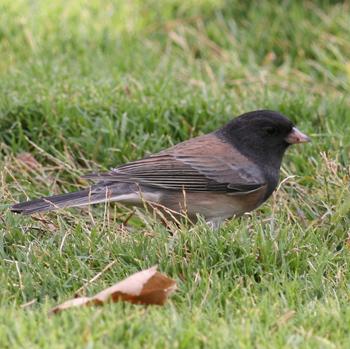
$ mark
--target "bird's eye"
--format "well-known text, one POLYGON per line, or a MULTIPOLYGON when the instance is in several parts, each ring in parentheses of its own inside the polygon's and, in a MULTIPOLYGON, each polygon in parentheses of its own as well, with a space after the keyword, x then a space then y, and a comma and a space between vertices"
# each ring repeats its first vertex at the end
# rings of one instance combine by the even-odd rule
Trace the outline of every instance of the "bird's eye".
POLYGON ((277 134, 277 129, 274 127, 267 127, 265 128, 264 129, 265 133, 270 136, 277 134))

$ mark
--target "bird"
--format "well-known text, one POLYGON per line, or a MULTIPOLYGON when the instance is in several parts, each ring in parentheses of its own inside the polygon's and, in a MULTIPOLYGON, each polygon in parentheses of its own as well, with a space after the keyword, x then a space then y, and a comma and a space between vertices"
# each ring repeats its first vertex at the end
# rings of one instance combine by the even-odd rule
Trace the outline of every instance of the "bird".
POLYGON ((96 183, 83 190, 45 197, 15 204, 9 209, 13 212, 28 215, 39 212, 50 211, 63 208, 77 207, 106 202, 119 202, 126 205, 143 206, 147 203, 158 205, 176 214, 185 212, 188 218, 195 223, 200 215, 213 227, 218 227, 227 219, 240 216, 257 208, 269 198, 278 185, 281 164, 284 153, 290 145, 309 142, 310 138, 299 130, 287 117, 278 112, 270 110, 254 110, 234 118, 222 127, 213 132, 195 137, 152 155, 123 164, 105 173, 93 173, 83 177, 96 183))

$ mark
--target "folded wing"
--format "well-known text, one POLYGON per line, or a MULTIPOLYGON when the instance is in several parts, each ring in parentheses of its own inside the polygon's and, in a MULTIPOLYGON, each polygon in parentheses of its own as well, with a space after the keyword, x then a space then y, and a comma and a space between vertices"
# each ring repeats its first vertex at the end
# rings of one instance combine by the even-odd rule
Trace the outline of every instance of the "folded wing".
POLYGON ((224 192, 232 194, 246 193, 260 189, 265 183, 261 172, 257 166, 234 149, 228 144, 223 142, 214 135, 209 134, 177 145, 167 150, 140 160, 134 161, 120 166, 107 173, 89 175, 84 177, 98 181, 134 183, 145 186, 173 190, 181 190, 199 192, 224 192))

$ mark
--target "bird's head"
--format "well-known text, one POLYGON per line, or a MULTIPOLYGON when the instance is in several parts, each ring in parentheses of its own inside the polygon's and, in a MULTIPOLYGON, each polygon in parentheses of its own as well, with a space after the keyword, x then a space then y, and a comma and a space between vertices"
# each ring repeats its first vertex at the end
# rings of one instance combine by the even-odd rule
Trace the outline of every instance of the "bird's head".
POLYGON ((310 138, 298 130, 295 126, 288 118, 277 112, 268 110, 259 110, 246 113, 234 119, 218 131, 225 139, 231 143, 241 152, 261 164, 265 164, 279 167, 284 153, 288 146, 292 144, 309 142, 310 138))

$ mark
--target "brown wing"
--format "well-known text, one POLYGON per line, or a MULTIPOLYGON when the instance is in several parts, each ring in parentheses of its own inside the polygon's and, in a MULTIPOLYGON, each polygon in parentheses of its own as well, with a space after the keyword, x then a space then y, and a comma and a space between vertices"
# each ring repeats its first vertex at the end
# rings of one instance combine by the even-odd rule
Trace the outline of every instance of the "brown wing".
POLYGON ((107 173, 89 175, 84 178, 114 182, 121 182, 136 183, 153 187, 175 190, 198 191, 224 192, 231 193, 245 193, 257 190, 266 184, 258 167, 237 151, 230 145, 220 140, 213 134, 209 134, 179 144, 171 148, 146 158, 128 163, 120 166, 107 173))

